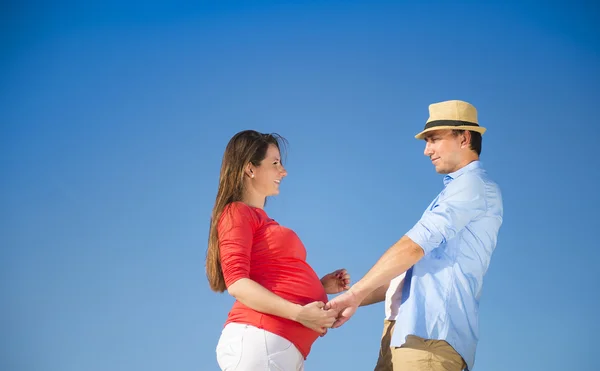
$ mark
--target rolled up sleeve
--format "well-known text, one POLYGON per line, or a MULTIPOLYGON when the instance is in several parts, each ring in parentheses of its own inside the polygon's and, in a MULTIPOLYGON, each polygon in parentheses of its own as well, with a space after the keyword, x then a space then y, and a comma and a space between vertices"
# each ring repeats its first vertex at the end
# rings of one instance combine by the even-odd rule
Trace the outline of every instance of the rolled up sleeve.
POLYGON ((445 192, 438 202, 432 209, 425 212, 422 217, 406 234, 406 235, 422 248, 425 254, 427 254, 448 240, 453 238, 472 221, 475 220, 485 213, 486 207, 484 188, 483 182, 479 179, 475 177, 464 176, 455 180, 447 187, 445 192))
POLYGON ((225 208, 222 214, 217 227, 221 265, 225 281, 227 288, 241 278, 249 278, 251 255, 255 225, 255 217, 252 210, 246 205, 239 203, 232 203, 225 208))

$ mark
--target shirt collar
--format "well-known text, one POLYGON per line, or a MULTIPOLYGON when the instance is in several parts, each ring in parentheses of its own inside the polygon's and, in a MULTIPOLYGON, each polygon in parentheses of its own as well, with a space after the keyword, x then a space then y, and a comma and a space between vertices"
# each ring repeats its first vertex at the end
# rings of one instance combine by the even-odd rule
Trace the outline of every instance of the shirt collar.
POLYGON ((443 181, 445 186, 449 183, 454 179, 465 173, 473 170, 477 168, 481 168, 481 164, 479 160, 475 160, 458 170, 452 173, 448 174, 444 176, 443 181))

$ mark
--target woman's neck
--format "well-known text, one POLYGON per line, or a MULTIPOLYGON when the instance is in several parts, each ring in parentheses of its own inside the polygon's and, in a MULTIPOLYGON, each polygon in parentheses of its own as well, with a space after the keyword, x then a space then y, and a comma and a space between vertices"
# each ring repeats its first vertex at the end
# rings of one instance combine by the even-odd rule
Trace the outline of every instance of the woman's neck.
POLYGON ((265 197, 252 190, 246 190, 242 198, 242 202, 250 206, 262 209, 264 209, 265 201, 265 197))

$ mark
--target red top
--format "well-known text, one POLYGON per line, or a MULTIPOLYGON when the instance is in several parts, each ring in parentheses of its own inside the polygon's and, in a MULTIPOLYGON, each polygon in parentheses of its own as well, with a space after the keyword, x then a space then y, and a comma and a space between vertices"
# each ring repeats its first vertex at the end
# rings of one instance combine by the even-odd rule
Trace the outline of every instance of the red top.
MULTIPOLYGON (((318 276, 306 261, 306 249, 295 232, 282 226, 268 217, 264 210, 252 207, 240 202, 234 202, 226 206, 219 221, 218 230, 221 265, 227 287, 242 278, 252 279, 275 294, 291 302, 302 305, 317 301, 327 302, 327 296, 318 276)), ((308 328, 297 322, 280 317, 256 311, 236 301, 229 313, 226 324, 233 322, 252 325, 278 335, 292 342, 306 359, 315 340, 319 337, 319 333, 308 328)))

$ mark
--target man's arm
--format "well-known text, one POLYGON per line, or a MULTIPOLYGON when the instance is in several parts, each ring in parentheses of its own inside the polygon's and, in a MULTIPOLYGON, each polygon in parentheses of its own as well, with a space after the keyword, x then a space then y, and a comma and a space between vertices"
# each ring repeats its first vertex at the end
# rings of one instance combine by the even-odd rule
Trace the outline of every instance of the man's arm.
POLYGON ((445 197, 432 209, 427 211, 412 229, 384 253, 384 254, 364 277, 351 287, 349 291, 333 299, 325 305, 326 309, 333 308, 341 312, 333 327, 339 327, 349 319, 355 312, 357 308, 369 294, 395 277, 405 272, 423 257, 446 241, 453 238, 470 222, 476 219, 485 212, 486 208, 484 184, 479 178, 463 175, 460 180, 455 180, 452 187, 447 187, 445 197))
POLYGON ((372 294, 372 298, 381 298, 381 293, 372 293, 385 285, 389 285, 390 281, 394 278, 405 272, 424 256, 424 250, 408 237, 404 236, 384 253, 384 254, 362 279, 345 293, 331 300, 325 305, 325 309, 334 309, 339 312, 339 316, 333 326, 335 328, 339 327, 343 324, 355 313, 358 306, 367 301, 369 294, 372 294))
POLYGON ((382 285, 389 282, 393 278, 405 272, 425 255, 446 241, 452 239, 466 226, 485 212, 486 206, 484 195, 485 191, 483 182, 477 177, 465 175, 462 179, 456 180, 453 187, 447 187, 445 196, 435 208, 426 212, 416 225, 388 250, 384 254, 365 276, 350 289, 361 301, 371 292, 382 285))
POLYGON ((387 289, 389 288, 389 282, 386 284, 381 286, 370 293, 363 299, 359 306, 366 306, 384 301, 386 296, 387 289))
POLYGON ((376 298, 379 293, 374 293, 375 290, 379 290, 383 286, 387 286, 383 293, 383 300, 385 297, 385 292, 391 280, 401 274, 404 273, 424 256, 424 250, 407 236, 403 236, 400 240, 387 250, 377 262, 362 279, 350 288, 349 292, 356 296, 358 302, 361 303, 371 295, 376 298))

